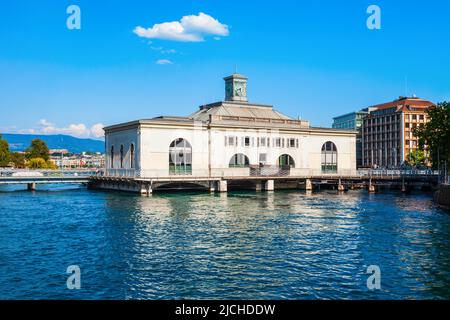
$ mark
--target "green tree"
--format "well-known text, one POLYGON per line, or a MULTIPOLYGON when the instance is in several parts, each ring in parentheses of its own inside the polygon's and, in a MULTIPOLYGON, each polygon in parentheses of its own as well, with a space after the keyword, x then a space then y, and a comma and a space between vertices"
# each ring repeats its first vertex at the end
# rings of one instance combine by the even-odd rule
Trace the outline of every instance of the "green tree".
POLYGON ((438 167, 438 161, 450 161, 450 102, 443 102, 431 108, 427 111, 429 119, 429 122, 420 127, 416 128, 413 132, 419 139, 419 146, 420 150, 429 152, 430 157, 434 167, 438 167))
POLYGON ((38 158, 31 158, 27 163, 27 167, 31 169, 46 169, 47 167, 47 162, 42 158, 36 157, 38 158))
POLYGON ((25 168, 25 155, 21 153, 16 152, 10 154, 10 163, 13 163, 15 168, 17 168, 21 169, 25 168))
POLYGON ((50 157, 49 156, 49 149, 45 142, 43 140, 39 139, 34 139, 31 143, 30 147, 26 150, 26 158, 29 160, 36 158, 40 158, 44 160, 44 161, 48 161, 50 157))
POLYGON ((0 167, 4 167, 8 166, 9 162, 10 154, 9 145, 7 141, 3 139, 1 135, 0 136, 0 167))
POLYGON ((53 162, 49 160, 47 161, 46 162, 46 169, 54 170, 58 169, 57 165, 53 162))
POLYGON ((424 150, 418 150, 412 152, 407 155, 407 161, 410 165, 415 166, 424 166, 426 161, 425 154, 424 150))

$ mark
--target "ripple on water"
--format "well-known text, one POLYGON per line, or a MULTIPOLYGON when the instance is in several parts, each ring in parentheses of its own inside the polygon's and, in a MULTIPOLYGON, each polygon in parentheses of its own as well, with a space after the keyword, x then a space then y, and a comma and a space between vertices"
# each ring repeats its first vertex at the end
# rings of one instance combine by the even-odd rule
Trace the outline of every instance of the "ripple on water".
POLYGON ((402 195, 391 193, 371 195, 358 191, 341 194, 326 192, 307 194, 300 192, 282 192, 268 193, 234 192, 227 195, 216 195, 196 193, 156 194, 148 198, 125 194, 96 192, 79 189, 54 190, 50 188, 32 193, 10 190, 0 192, 0 299, 60 298, 95 299, 219 299, 359 299, 450 298, 450 216, 434 207, 429 195, 402 195), (82 268, 82 289, 76 292, 65 289, 66 267, 74 263, 82 268), (366 267, 375 264, 382 269, 382 290, 373 292, 366 289, 366 267))

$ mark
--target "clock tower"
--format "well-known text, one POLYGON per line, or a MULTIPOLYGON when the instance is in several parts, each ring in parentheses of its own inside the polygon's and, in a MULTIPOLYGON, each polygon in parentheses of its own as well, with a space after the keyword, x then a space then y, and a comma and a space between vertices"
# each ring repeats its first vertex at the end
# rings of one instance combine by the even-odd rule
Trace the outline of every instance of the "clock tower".
POLYGON ((225 101, 235 101, 248 102, 247 93, 247 84, 248 78, 242 75, 236 73, 232 75, 224 78, 225 82, 225 101))

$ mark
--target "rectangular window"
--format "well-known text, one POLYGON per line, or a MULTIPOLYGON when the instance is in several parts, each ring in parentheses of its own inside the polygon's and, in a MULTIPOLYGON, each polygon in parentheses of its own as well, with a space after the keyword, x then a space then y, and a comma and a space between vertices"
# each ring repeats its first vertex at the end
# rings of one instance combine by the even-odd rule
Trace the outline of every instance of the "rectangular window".
POLYGON ((250 145, 250 137, 245 137, 244 140, 244 145, 245 147, 249 147, 250 145))
POLYGON ((281 147, 281 138, 275 138, 275 147, 281 147))
POLYGON ((261 147, 265 147, 266 145, 266 138, 260 138, 260 145, 261 147))
POLYGON ((297 139, 295 139, 296 144, 296 148, 299 148, 299 140, 297 139))
POLYGON ((291 138, 290 140, 289 138, 289 147, 294 148, 296 147, 296 139, 291 138))
POLYGON ((228 145, 230 146, 234 146, 235 144, 235 137, 231 136, 229 136, 228 139, 228 145))

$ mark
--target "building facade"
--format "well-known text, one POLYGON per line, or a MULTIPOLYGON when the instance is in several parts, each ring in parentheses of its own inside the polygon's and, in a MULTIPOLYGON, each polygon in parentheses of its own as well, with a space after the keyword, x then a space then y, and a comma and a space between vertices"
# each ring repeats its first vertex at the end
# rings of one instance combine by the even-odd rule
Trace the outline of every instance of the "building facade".
POLYGON ((349 113, 333 118, 333 123, 332 128, 336 129, 340 129, 351 130, 357 131, 356 142, 356 160, 358 169, 363 165, 362 144, 362 130, 363 120, 368 114, 368 109, 362 109, 364 110, 349 113))
POLYGON ((275 110, 273 106, 249 103, 247 96, 247 78, 241 75, 234 74, 225 79, 225 100, 201 106, 196 112, 187 117, 176 117, 164 116, 146 120, 141 120, 105 127, 106 159, 106 175, 113 176, 144 177, 148 178, 178 176, 213 177, 225 177, 280 173, 292 175, 302 175, 315 173, 340 174, 349 173, 356 169, 355 141, 356 131, 319 128, 311 127, 308 121, 293 119, 275 110))
POLYGON ((408 155, 417 151, 419 146, 418 139, 413 133, 413 129, 419 126, 423 126, 428 120, 426 111, 435 104, 429 101, 414 97, 409 98, 401 97, 395 101, 382 104, 371 107, 369 114, 363 120, 362 132, 363 166, 368 167, 399 167, 408 159, 408 155))

